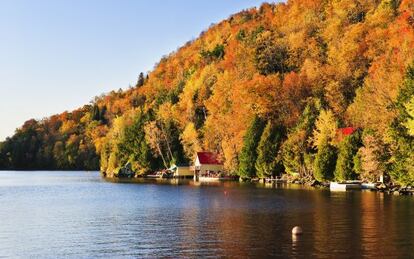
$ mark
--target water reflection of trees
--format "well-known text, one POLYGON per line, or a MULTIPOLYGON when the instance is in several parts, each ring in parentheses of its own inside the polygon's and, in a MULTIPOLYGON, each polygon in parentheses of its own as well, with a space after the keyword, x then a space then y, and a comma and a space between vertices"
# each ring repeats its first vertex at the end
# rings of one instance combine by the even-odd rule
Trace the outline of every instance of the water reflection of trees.
POLYGON ((212 256, 237 258, 254 257, 265 258, 271 256, 306 257, 357 257, 364 256, 381 258, 387 256, 403 257, 410 255, 413 244, 413 225, 408 219, 414 215, 414 211, 412 198, 385 195, 372 192, 351 192, 335 193, 325 190, 301 190, 287 189, 282 186, 269 186, 257 185, 235 186, 230 184, 212 184, 198 186, 190 185, 187 191, 177 197, 173 194, 177 208, 171 223, 171 230, 176 234, 171 242, 176 254, 185 257, 201 257, 212 256), (304 230, 303 236, 293 238, 290 231, 295 224, 301 226, 304 230))
MULTIPOLYGON (((279 190, 267 190, 258 185, 253 192, 250 188, 233 188, 229 185, 220 187, 220 195, 213 195, 209 203, 210 207, 209 215, 193 217, 195 226, 206 220, 202 230, 192 230, 192 237, 188 240, 201 239, 209 239, 208 243, 200 244, 216 251, 218 256, 233 257, 266 257, 270 255, 288 255, 293 257, 314 256, 330 258, 334 255, 357 257, 362 255, 379 257, 388 255, 410 255, 409 248, 413 247, 412 240, 413 227, 410 222, 399 220, 402 215, 414 212, 409 203, 394 199, 399 198, 372 192, 354 192, 334 193, 324 190, 293 190, 278 186, 263 185, 266 187, 279 190), (293 237, 290 230, 296 225, 300 225, 304 230, 304 236, 293 237), (265 207, 270 202, 279 204, 265 207), (406 249, 398 245, 406 243, 406 249)), ((197 211, 202 214, 202 210, 197 211)))
POLYGON ((407 204, 400 200, 394 198, 400 198, 373 192, 355 192, 333 193, 328 193, 325 195, 312 194, 315 205, 313 219, 313 251, 319 254, 329 257, 333 254, 356 257, 360 256, 379 257, 390 256, 395 257, 411 255, 413 243, 413 229, 411 221, 407 221, 407 215, 414 213, 411 204, 407 204), (407 246, 402 246, 405 242, 407 246))

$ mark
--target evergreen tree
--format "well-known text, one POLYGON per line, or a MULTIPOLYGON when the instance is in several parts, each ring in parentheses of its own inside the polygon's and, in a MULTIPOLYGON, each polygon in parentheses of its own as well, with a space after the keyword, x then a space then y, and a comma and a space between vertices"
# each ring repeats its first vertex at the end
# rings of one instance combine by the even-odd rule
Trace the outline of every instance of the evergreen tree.
POLYGON ((319 181, 323 181, 332 180, 334 175, 335 166, 337 157, 337 151, 335 147, 327 143, 325 143, 320 146, 316 155, 314 165, 314 175, 315 179, 319 181))
POLYGON ((244 138, 244 142, 243 147, 239 156, 239 160, 240 162, 238 171, 241 178, 251 178, 256 176, 255 164, 257 157, 257 147, 264 128, 264 122, 257 116, 255 116, 252 121, 251 125, 248 129, 244 138))
POLYGON ((136 86, 137 88, 143 86, 145 82, 144 75, 144 74, 142 71, 139 75, 136 86))
POLYGON ((6 159, 6 157, 4 149, 4 142, 0 142, 0 168, 4 168, 2 169, 9 167, 5 164, 7 164, 6 159))
POLYGON ((223 59, 223 58, 225 54, 225 49, 224 45, 220 44, 217 44, 213 50, 205 50, 201 51, 200 55, 209 63, 215 60, 218 60, 223 59))
POLYGON ((408 132, 409 135, 414 136, 414 96, 412 96, 410 100, 405 106, 408 117, 406 123, 404 123, 404 126, 407 128, 408 132))
POLYGON ((150 148, 146 142, 145 137, 144 126, 147 120, 147 116, 143 115, 141 111, 134 119, 132 125, 126 127, 122 139, 117 146, 117 151, 119 163, 120 165, 124 165, 128 162, 130 162, 132 166, 133 171, 139 174, 142 174, 151 170, 156 170, 159 166, 159 161, 153 157, 152 153, 150 148))
POLYGON ((100 121, 100 114, 101 116, 99 106, 95 104, 93 107, 92 114, 92 120, 96 121, 100 121))
POLYGON ((279 153, 283 138, 285 137, 285 130, 283 126, 276 127, 269 121, 266 126, 260 139, 259 144, 257 150, 257 158, 255 166, 257 173, 257 177, 262 178, 272 176, 276 174, 280 174, 283 168, 283 165, 281 160, 281 156, 279 153))
POLYGON ((107 123, 107 121, 105 117, 105 115, 107 111, 107 107, 105 106, 103 106, 100 110, 99 117, 101 122, 103 123, 107 123))
POLYGON ((310 145, 308 140, 309 140, 315 127, 315 122, 318 117, 320 110, 320 101, 315 99, 310 99, 307 105, 304 110, 302 115, 298 123, 294 129, 289 133, 287 139, 283 145, 282 151, 283 161, 283 165, 286 172, 290 174, 294 174, 298 173, 302 176, 306 175, 311 174, 312 163, 306 163, 309 159, 314 151, 310 145))
POLYGON ((398 115, 392 123, 390 129, 390 133, 392 140, 392 154, 391 161, 392 165, 390 174, 394 180, 402 184, 414 184, 414 137, 410 131, 410 121, 413 119, 411 114, 410 105, 414 96, 414 66, 410 66, 407 70, 404 82, 400 90, 395 106, 398 112, 398 115))
POLYGON ((355 132, 353 135, 347 136, 344 140, 339 143, 339 150, 338 157, 334 174, 336 180, 341 181, 347 180, 356 179, 357 173, 355 170, 354 158, 357 154, 360 146, 361 146, 361 138, 359 132, 355 132))
POLYGON ((353 170, 358 176, 362 175, 364 171, 363 166, 362 154, 361 149, 360 149, 353 158, 353 170))

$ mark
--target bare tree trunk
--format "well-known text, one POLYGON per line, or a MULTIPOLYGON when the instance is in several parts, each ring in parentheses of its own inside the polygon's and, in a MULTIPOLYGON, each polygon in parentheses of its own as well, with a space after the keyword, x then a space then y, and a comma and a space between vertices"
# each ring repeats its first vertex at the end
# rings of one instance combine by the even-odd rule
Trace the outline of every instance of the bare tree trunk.
POLYGON ((166 143, 168 152, 167 155, 169 154, 170 157, 169 158, 170 162, 171 161, 173 160, 173 156, 170 146, 169 141, 167 137, 167 135, 164 128, 162 123, 160 123, 161 125, 161 129, 164 139, 166 143))
POLYGON ((164 157, 162 153, 162 151, 160 147, 160 145, 161 144, 157 143, 157 149, 162 159, 163 163, 166 169, 167 167, 168 169, 168 166, 164 157))

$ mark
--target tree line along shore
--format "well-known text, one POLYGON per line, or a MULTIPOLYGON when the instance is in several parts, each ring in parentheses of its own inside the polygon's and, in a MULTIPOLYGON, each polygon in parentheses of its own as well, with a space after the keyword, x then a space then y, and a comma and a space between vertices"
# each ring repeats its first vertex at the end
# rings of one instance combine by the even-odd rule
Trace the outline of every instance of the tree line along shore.
POLYGON ((389 0, 373 1, 351 0, 337 1, 311 0, 307 1, 291 0, 286 3, 268 4, 242 11, 210 27, 196 38, 160 60, 150 72, 140 73, 136 84, 97 97, 88 104, 78 109, 38 120, 30 119, 10 137, 0 143, 0 169, 13 170, 99 170, 114 178, 127 163, 137 176, 168 168, 172 165, 192 163, 198 151, 210 151, 219 154, 226 173, 244 179, 265 178, 282 174, 321 182, 359 179, 372 182, 383 176, 395 185, 408 186, 414 183, 414 7, 413 0, 389 0))

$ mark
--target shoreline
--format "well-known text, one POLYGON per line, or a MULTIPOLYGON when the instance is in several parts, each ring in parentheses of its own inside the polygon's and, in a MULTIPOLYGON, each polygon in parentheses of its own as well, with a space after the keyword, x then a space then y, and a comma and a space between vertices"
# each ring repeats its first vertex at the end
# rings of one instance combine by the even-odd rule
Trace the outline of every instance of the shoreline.
POLYGON ((283 182, 271 181, 266 181, 266 179, 236 180, 232 180, 228 179, 224 180, 217 179, 201 180, 195 181, 194 179, 172 178, 148 178, 144 176, 128 178, 130 177, 105 177, 101 174, 103 180, 115 183, 135 183, 137 184, 142 183, 165 184, 173 184, 184 185, 189 183, 193 183, 196 185, 219 185, 228 183, 232 184, 235 183, 268 186, 299 186, 307 188, 305 189, 322 190, 329 190, 332 192, 363 191, 375 192, 395 195, 414 196, 414 190, 411 186, 389 185, 381 183, 376 183, 374 188, 366 189, 361 188, 356 190, 336 191, 330 190, 330 182, 325 182, 321 183, 316 180, 310 181, 306 181, 302 179, 287 180, 283 182))
MULTIPOLYGON (((0 169, 0 172, 52 172, 77 172, 92 173, 94 172, 99 174, 100 178, 108 182, 117 183, 133 183, 138 184, 142 183, 165 184, 171 184, 182 185, 190 183, 199 183, 195 185, 217 185, 225 183, 236 183, 269 186, 279 186, 288 185, 306 187, 307 189, 320 190, 329 190, 330 186, 330 182, 319 182, 316 180, 312 180, 305 178, 296 178, 292 179, 286 178, 282 181, 267 181, 267 179, 257 179, 243 180, 227 179, 223 180, 219 179, 214 179, 197 181, 187 178, 148 178, 143 175, 132 177, 109 177, 98 170, 4 170, 0 169)), ((411 186, 403 186, 395 184, 375 183, 375 188, 371 189, 351 190, 354 191, 366 191, 384 193, 392 195, 410 196, 414 196, 414 188, 411 186)))

